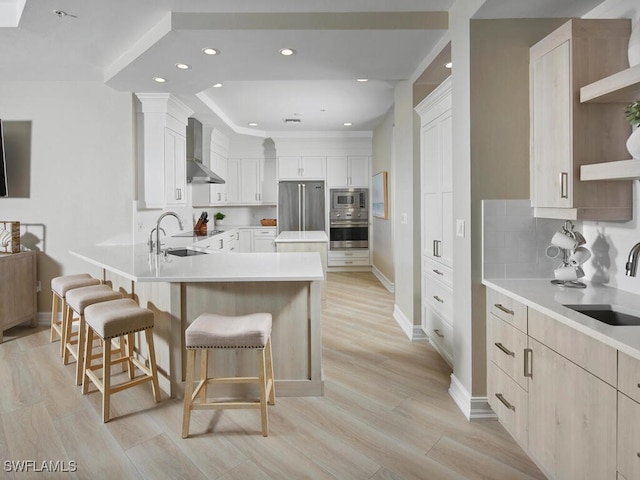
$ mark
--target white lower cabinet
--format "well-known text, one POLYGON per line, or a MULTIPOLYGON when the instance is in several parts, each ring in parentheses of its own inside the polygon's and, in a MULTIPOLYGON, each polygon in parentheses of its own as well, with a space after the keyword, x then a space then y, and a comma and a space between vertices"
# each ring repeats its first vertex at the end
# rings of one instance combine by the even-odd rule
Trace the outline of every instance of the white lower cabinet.
POLYGON ((352 249, 350 250, 329 250, 328 255, 328 267, 341 266, 370 266, 369 249, 352 249))
MULTIPOLYGON (((487 394, 489 403, 505 428, 525 450, 549 479, 593 479, 640 478, 640 470, 635 470, 640 462, 640 436, 636 427, 640 421, 640 406, 632 400, 622 402, 616 387, 620 374, 617 350, 501 293, 487 289, 487 394)), ((628 383, 638 385, 640 377, 628 383)))
POLYGON ((276 246, 275 242, 276 234, 276 229, 274 226, 273 228, 259 229, 255 229, 253 232, 253 251, 256 253, 271 253, 276 252, 276 246))

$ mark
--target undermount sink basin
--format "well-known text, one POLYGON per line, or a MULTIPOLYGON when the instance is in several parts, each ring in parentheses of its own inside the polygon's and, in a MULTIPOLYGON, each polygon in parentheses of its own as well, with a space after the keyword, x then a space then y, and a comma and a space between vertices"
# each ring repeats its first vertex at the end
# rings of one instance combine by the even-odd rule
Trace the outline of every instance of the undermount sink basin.
POLYGON ((208 252, 201 251, 187 248, 175 248, 173 249, 168 249, 167 252, 169 254, 182 257, 189 256, 202 255, 206 255, 208 252))
POLYGON ((640 326, 640 312, 634 311, 617 305, 601 304, 581 304, 577 305, 563 305, 566 307, 609 325, 618 326, 640 326))

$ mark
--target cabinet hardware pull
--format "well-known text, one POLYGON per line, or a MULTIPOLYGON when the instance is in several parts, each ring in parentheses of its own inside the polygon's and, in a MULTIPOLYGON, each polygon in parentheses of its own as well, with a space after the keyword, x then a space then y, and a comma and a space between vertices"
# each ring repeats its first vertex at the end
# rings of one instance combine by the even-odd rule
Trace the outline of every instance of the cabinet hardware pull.
POLYGON ((176 190, 176 200, 180 200, 182 199, 181 196, 181 190, 182 189, 178 188, 176 190))
POLYGON ((636 385, 638 386, 636 387, 640 388, 640 383, 636 385))
POLYGON ((638 452, 637 454, 637 458, 638 456, 640 459, 640 452, 638 452))
POLYGON ((533 350, 530 348, 525 348, 524 351, 524 376, 527 377, 532 378, 532 370, 533 350))
POLYGON ((441 257, 440 246, 441 241, 439 240, 433 240, 433 256, 436 257, 441 257))
POLYGON ((444 274, 444 273, 436 269, 432 269, 434 270, 432 271, 438 275, 443 276, 444 274))
POLYGON ((560 175, 561 197, 562 198, 568 198, 568 172, 561 172, 560 175))
POLYGON ((446 336, 442 334, 441 334, 439 330, 440 329, 434 329, 433 331, 435 332, 438 337, 443 338, 446 336))
POLYGON ((440 296, 434 295, 433 294, 433 298, 440 303, 444 303, 444 300, 439 297, 440 296))
POLYGON ((500 304, 494 304, 495 307, 505 313, 510 315, 514 315, 515 312, 512 310, 508 309, 502 305, 500 304))
POLYGON ((508 355, 509 356, 515 357, 515 353, 509 350, 505 347, 504 347, 502 343, 496 342, 495 345, 498 348, 504 353, 508 355))
POLYGON ((510 404, 511 403, 507 401, 501 393, 496 393, 495 396, 509 409, 515 411, 516 409, 514 405, 510 404))

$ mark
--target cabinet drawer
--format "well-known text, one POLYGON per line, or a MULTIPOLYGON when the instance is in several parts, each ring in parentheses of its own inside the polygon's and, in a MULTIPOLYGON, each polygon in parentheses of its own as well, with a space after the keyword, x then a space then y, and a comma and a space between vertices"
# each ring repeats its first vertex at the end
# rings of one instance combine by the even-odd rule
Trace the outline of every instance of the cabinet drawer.
POLYGON ((527 324, 528 312, 527 307, 514 299, 489 288, 487 291, 487 311, 493 314, 497 317, 514 326, 525 333, 527 332, 527 324))
POLYGON ((528 379, 524 375, 524 366, 527 344, 527 335, 506 322, 491 314, 487 318, 487 325, 488 331, 487 340, 488 360, 494 363, 525 390, 528 390, 528 379))
POLYGON ((431 275, 438 279, 450 287, 452 287, 453 283, 453 270, 449 267, 439 263, 428 257, 423 257, 423 272, 428 275, 431 275))
POLYGON ((492 362, 488 362, 487 379, 487 386, 488 402, 498 417, 501 423, 504 427, 517 441, 522 447, 526 449, 528 444, 528 430, 527 426, 528 418, 528 399, 526 391, 492 362))
POLYGON ((369 249, 353 249, 351 250, 329 250, 329 258, 338 260, 339 259, 343 260, 346 259, 369 259, 369 249))
POLYGON ((640 402, 640 361, 621 352, 618 352, 618 390, 635 400, 636 402, 640 402))
POLYGON ((255 229, 253 233, 254 233, 254 237, 274 237, 275 239, 276 233, 275 228, 270 228, 272 229, 255 229))
POLYGON ((640 478, 640 430, 637 425, 640 425, 640 404, 623 395, 618 392, 618 409, 617 470, 627 479, 636 479, 640 478))
POLYGON ((453 295, 451 289, 442 283, 427 275, 423 277, 423 283, 423 300, 427 303, 442 317, 451 325, 453 316, 452 299, 453 295))
POLYGON ((617 350, 566 325, 533 309, 529 309, 528 315, 529 319, 529 336, 535 339, 602 380, 613 386, 617 385, 617 350))
POLYGON ((436 313, 430 306, 426 304, 422 306, 423 311, 422 326, 423 330, 437 350, 450 365, 453 363, 453 330, 452 326, 436 313))

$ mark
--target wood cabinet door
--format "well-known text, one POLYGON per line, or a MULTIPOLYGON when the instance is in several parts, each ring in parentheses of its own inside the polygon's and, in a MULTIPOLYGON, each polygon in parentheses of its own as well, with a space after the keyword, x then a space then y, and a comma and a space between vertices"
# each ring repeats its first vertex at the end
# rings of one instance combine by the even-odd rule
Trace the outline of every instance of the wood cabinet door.
POLYGON ((348 158, 345 156, 331 156, 326 158, 327 176, 327 185, 330 187, 345 187, 349 185, 348 181, 349 173, 348 158))
POLYGON ((640 478, 640 427, 640 404, 620 393, 618 395, 618 446, 617 459, 618 471, 628 479, 635 479, 640 478))
POLYGON ((301 157, 297 156, 282 156, 278 158, 278 179, 297 179, 301 177, 300 162, 301 164, 301 157))
POLYGON ((369 166, 370 160, 368 156, 352 156, 348 158, 349 173, 349 187, 363 187, 368 188, 370 181, 370 170, 369 166))
POLYGON ((261 203, 260 192, 260 187, 261 183, 260 178, 260 161, 256 158, 245 158, 240 160, 240 199, 241 203, 261 203))
POLYGON ((531 376, 529 380, 528 403, 529 453, 547 476, 556 479, 616 479, 616 431, 617 413, 616 390, 590 373, 533 339, 529 338, 529 347, 532 351, 531 362, 531 376))
POLYGON ((300 166, 301 172, 301 177, 307 179, 325 179, 325 157, 311 157, 305 156, 301 158, 300 166))
POLYGON ((572 41, 568 40, 531 62, 531 126, 532 130, 531 149, 532 203, 534 207, 555 207, 568 208, 572 207, 572 129, 571 46, 572 41))

